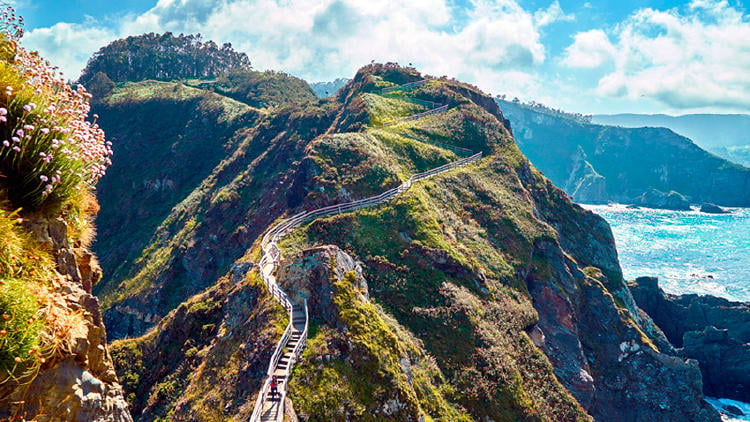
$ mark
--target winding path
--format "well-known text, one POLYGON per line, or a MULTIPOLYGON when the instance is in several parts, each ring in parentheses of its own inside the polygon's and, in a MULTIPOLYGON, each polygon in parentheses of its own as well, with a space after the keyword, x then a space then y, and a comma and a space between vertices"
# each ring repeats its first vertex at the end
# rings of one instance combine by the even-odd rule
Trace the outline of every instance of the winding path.
MULTIPOLYGON (((399 186, 374 196, 354 201, 329 206, 307 212, 302 212, 280 222, 272 227, 264 236, 261 242, 263 255, 258 265, 260 274, 271 295, 277 299, 289 314, 289 323, 273 354, 267 370, 266 379, 256 401, 254 410, 250 422, 282 422, 284 414, 284 403, 287 392, 287 386, 293 365, 299 358, 307 340, 309 322, 307 302, 301 304, 293 303, 288 296, 279 286, 274 275, 281 258, 278 241, 296 227, 318 218, 339 214, 385 203, 395 198, 410 188, 416 182, 464 166, 482 158, 482 151, 475 154, 427 171, 415 174, 399 186), (273 375, 277 378, 278 394, 272 398, 270 385, 273 375)), ((446 111, 449 106, 435 104, 435 107, 425 112, 406 117, 393 122, 387 122, 385 126, 446 111)), ((380 94, 415 89, 423 85, 427 80, 423 80, 381 90, 380 94)), ((439 144, 444 148, 465 153, 469 150, 445 144, 439 144)))

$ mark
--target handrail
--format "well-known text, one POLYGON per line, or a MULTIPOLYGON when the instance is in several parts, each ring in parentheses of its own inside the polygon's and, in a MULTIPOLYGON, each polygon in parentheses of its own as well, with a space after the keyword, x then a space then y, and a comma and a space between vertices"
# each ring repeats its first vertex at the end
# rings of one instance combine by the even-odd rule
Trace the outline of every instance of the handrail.
POLYGON ((446 104, 439 107, 423 112, 413 115, 382 123, 382 127, 386 127, 394 125, 400 123, 404 122, 418 119, 429 115, 436 114, 444 112, 448 110, 448 105, 446 104))
MULTIPOLYGON (((278 343, 269 363, 266 379, 256 401, 254 410, 250 422, 259 422, 265 398, 270 387, 270 381, 289 341, 294 327, 294 306, 289 297, 278 285, 271 276, 280 261, 280 252, 277 242, 293 229, 306 222, 325 216, 334 215, 384 203, 391 200, 407 190, 416 182, 465 165, 481 159, 484 153, 480 152, 467 157, 414 175, 400 185, 379 194, 361 199, 338 204, 334 204, 311 211, 304 211, 283 220, 276 224, 265 233, 261 241, 261 247, 263 254, 258 264, 261 278, 271 294, 289 313, 289 323, 284 333, 278 343), (267 275, 264 268, 268 265, 272 266, 267 275)), ((309 326, 309 312, 306 298, 304 302, 305 324, 299 340, 291 352, 288 366, 290 370, 299 358, 306 345, 309 326)), ((279 409, 283 409, 290 373, 288 369, 285 374, 281 391, 279 409)), ((435 109, 412 116, 403 120, 409 120, 447 110, 448 106, 444 105, 435 109)), ((422 80, 400 86, 401 89, 410 85, 414 87, 423 85, 427 80, 422 80)))
POLYGON ((399 98, 404 101, 423 106, 433 108, 435 108, 443 105, 444 104, 432 101, 409 97, 404 96, 398 93, 389 93, 385 94, 381 94, 381 96, 386 96, 390 98, 399 98))
POLYGON ((409 90, 414 89, 423 85, 427 83, 426 79, 416 81, 392 87, 383 88, 379 92, 380 96, 381 95, 391 92, 401 90, 409 90))
POLYGON ((250 422, 259 422, 263 406, 264 398, 268 393, 268 389, 270 386, 270 379, 266 378, 257 398, 255 403, 254 410, 250 418, 250 422))

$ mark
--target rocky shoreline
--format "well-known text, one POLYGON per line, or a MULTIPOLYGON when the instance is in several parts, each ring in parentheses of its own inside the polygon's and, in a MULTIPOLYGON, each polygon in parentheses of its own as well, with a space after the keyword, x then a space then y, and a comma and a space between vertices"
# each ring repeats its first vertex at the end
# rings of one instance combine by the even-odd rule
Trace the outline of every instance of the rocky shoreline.
POLYGON ((703 379, 703 389, 705 396, 724 397, 744 402, 750 402, 750 302, 733 302, 722 298, 692 294, 676 295, 665 293, 658 285, 658 279, 654 277, 641 277, 629 283, 629 287, 638 306, 650 316, 674 347, 677 356, 698 360, 703 379))

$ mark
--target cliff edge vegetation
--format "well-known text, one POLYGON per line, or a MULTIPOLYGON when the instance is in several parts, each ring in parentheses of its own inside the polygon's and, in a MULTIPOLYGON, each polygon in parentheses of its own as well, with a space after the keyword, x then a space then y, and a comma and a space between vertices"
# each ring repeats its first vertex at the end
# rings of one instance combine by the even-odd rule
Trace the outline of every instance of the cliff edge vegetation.
POLYGON ((0 41, 0 132, 0 310, 0 419, 81 420, 131 420, 106 347, 106 337, 98 304, 90 289, 102 277, 96 258, 88 249, 94 234, 92 219, 99 208, 92 190, 110 162, 111 151, 100 127, 87 120, 89 96, 82 87, 73 90, 38 54, 23 49, 19 44, 22 28, 9 7, 0 41))

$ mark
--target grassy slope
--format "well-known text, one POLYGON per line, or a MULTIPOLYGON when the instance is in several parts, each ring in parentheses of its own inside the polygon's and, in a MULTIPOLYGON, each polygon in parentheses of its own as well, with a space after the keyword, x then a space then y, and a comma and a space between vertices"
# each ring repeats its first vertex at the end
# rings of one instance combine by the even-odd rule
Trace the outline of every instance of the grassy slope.
POLYGON ((183 200, 207 177, 210 172, 238 143, 237 130, 254 124, 261 116, 260 112, 241 103, 200 90, 169 82, 144 81, 137 83, 126 83, 94 106, 94 111, 100 114, 99 122, 113 143, 116 158, 107 175, 99 184, 98 193, 101 202, 105 204, 97 219, 100 236, 93 248, 100 253, 106 277, 97 290, 105 309, 115 300, 115 290, 144 248, 157 227, 169 214, 173 206, 183 200))
MULTIPOLYGON (((585 250, 578 242, 599 234, 572 227, 587 223, 585 212, 573 206, 529 164, 516 147, 494 103, 473 88, 453 81, 437 80, 405 95, 451 105, 450 112, 383 129, 367 128, 380 114, 401 115, 401 103, 363 92, 421 78, 409 70, 367 67, 338 97, 327 102, 278 110, 244 133, 236 150, 216 167, 208 178, 164 219, 139 262, 130 269, 135 276, 121 284, 121 302, 149 311, 163 312, 193 293, 213 285, 279 215, 377 193, 398 184, 412 174, 456 159, 452 152, 415 140, 424 139, 486 152, 481 164, 457 170, 422 183, 386 206, 316 221, 292 234, 285 242, 285 254, 311 245, 334 243, 363 261, 374 305, 358 302, 346 284, 338 286, 341 318, 358 326, 350 338, 322 325, 311 337, 310 347, 291 383, 301 407, 314 421, 331 416, 314 403, 347 399, 353 410, 369 409, 373 404, 370 393, 399 385, 404 372, 393 363, 403 353, 425 358, 423 385, 402 390, 416 412, 450 421, 465 413, 475 419, 516 420, 586 420, 585 412, 555 378, 549 361, 530 341, 524 330, 538 319, 523 280, 528 271, 542 273, 549 264, 533 257, 535 243, 562 241, 566 249, 585 250), (320 367, 318 357, 326 352, 330 340, 355 342, 364 352, 358 366, 336 365, 320 367), (373 370, 383 375, 366 387, 355 379, 373 370), (200 282, 186 274, 185 263, 201 268, 200 282)), ((235 401, 252 402, 256 389, 243 389, 221 399, 222 383, 239 372, 229 346, 215 359, 198 360, 199 372, 145 366, 133 375, 141 377, 125 385, 147 417, 195 413, 204 421, 220 416, 206 412, 229 404, 231 410, 223 415, 242 414, 235 401), (168 399, 144 403, 144 397, 157 397, 164 388, 171 392, 168 399), (155 374, 144 385, 146 367, 155 374)), ((121 365, 152 350, 190 349, 165 333, 178 331, 183 320, 169 315, 151 335, 115 343, 121 365)), ((259 359, 243 370, 259 377, 266 367, 259 359)), ((212 348, 225 341, 218 335, 200 346, 212 348)), ((190 327, 217 323, 198 315, 190 327)), ((250 339, 245 347, 258 348, 258 342, 250 339)), ((226 319, 229 311, 223 308, 216 314, 226 319)), ((258 259, 257 251, 248 253, 246 259, 258 259)))
POLYGON ((214 90, 219 93, 255 107, 275 107, 298 103, 316 101, 317 97, 308 84, 303 80, 281 72, 267 71, 237 70, 218 78, 215 83, 205 83, 201 86, 214 90))
POLYGON ((388 410, 390 419, 418 419, 421 414, 429 420, 464 421, 471 420, 469 416, 450 402, 456 395, 455 390, 448 384, 432 358, 424 353, 421 343, 379 308, 363 299, 355 286, 356 274, 350 271, 340 280, 332 280, 334 289, 333 299, 340 323, 346 328, 346 332, 324 325, 314 327, 301 361, 293 375, 295 382, 291 395, 296 412, 304 418, 319 420, 336 420, 342 417, 344 411, 357 420, 384 418, 383 403, 400 403, 388 410))
POLYGON ((250 245, 255 238, 286 206, 272 190, 284 188, 278 184, 288 177, 290 163, 275 157, 301 157, 305 142, 326 128, 331 113, 320 105, 290 106, 276 110, 272 115, 210 92, 173 83, 147 81, 141 83, 124 85, 99 105, 102 124, 114 140, 117 163, 102 182, 102 202, 106 205, 99 221, 102 242, 97 245, 111 276, 99 290, 105 310, 105 320, 112 338, 142 333, 150 324, 111 308, 122 305, 161 317, 192 295, 213 284, 250 245), (278 142, 277 135, 288 131, 292 142, 278 142), (133 174, 144 174, 143 180, 132 182, 133 174), (258 211, 276 207, 275 215, 258 211))
MULTIPOLYGON (((456 94, 452 83, 433 82, 420 91, 428 99, 449 102, 458 107, 448 113, 383 130, 373 130, 364 135, 345 134, 319 139, 310 150, 316 162, 340 162, 340 156, 352 156, 322 147, 346 138, 368 157, 388 156, 369 165, 387 169, 390 175, 368 179, 371 186, 391 187, 388 178, 405 179, 408 175, 456 158, 453 154, 412 139, 417 137, 495 153, 479 166, 458 170, 415 186, 403 196, 385 206, 316 221, 292 234, 285 243, 288 252, 318 244, 337 244, 364 261, 371 295, 400 323, 424 343, 424 350, 434 357, 455 391, 452 398, 476 417, 489 416, 503 421, 520 418, 563 420, 586 418, 583 412, 555 378, 547 358, 531 344, 523 329, 535 322, 536 314, 516 273, 526 266, 535 240, 555 237, 554 231, 533 216, 533 205, 516 172, 526 163, 499 121, 464 95, 456 94)), ((367 410, 369 393, 351 397, 352 391, 327 390, 334 381, 352 379, 351 366, 330 366, 322 376, 328 382, 316 382, 316 364, 299 369, 300 380, 293 379, 294 396, 305 402, 304 395, 317 397, 316 402, 331 400, 338 394, 348 394, 345 399, 367 410)), ((346 160, 337 168, 322 166, 316 180, 337 180, 329 189, 369 194, 368 189, 361 189, 346 160)), ((400 102, 365 93, 372 123, 381 112, 387 121, 403 112, 400 102)), ((313 420, 324 420, 332 415, 317 412, 308 405, 304 409, 313 420)), ((379 343, 361 340, 368 347, 376 349, 379 343)), ((540 175, 536 178, 540 188, 547 187, 540 175)), ((379 381, 369 380, 376 389, 379 381)))
POLYGON ((214 286, 186 301, 162 320, 156 329, 136 339, 120 340, 111 343, 111 353, 133 414, 137 419, 141 414, 145 420, 223 420, 227 414, 237 414, 239 419, 246 419, 252 411, 252 402, 247 403, 247 395, 260 388, 267 363, 288 321, 287 315, 266 292, 256 273, 252 273, 236 284, 227 277, 223 278, 214 286))

